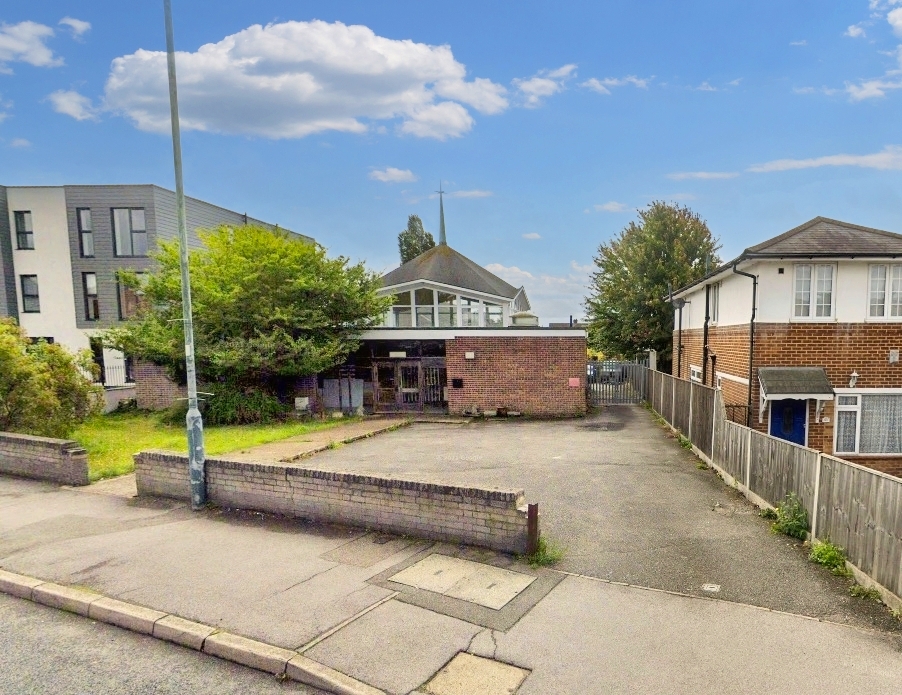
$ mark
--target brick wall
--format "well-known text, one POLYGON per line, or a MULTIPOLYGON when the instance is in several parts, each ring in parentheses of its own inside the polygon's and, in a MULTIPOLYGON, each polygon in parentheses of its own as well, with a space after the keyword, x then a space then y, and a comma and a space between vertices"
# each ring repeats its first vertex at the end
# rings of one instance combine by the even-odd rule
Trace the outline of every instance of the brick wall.
MULTIPOLYGON (((314 470, 288 465, 238 462, 221 459, 206 459, 208 497, 214 504, 358 526, 441 541, 482 546, 506 552, 523 553, 527 546, 527 522, 523 491, 511 491, 468 488, 354 474, 314 470)), ((134 456, 138 494, 191 499, 187 457, 153 451, 134 456)))
POLYGON ((446 341, 446 361, 448 385, 449 412, 455 415, 475 406, 485 410, 503 407, 529 415, 542 416, 576 416, 586 413, 586 339, 581 337, 475 337, 465 336, 446 341), (452 388, 455 377, 463 380, 463 388, 452 388), (569 386, 570 378, 579 379, 579 386, 569 386), (466 359, 466 352, 474 353, 474 359, 466 359))
MULTIPOLYGON (((888 354, 891 349, 902 349, 902 323, 764 323, 756 325, 754 367, 767 366, 823 366, 834 388, 847 387, 852 370, 859 374, 856 386, 862 388, 902 388, 902 364, 889 364, 888 354)), ((716 370, 744 377, 748 375, 748 325, 722 327, 713 326, 709 330, 709 349, 717 355, 716 370)), ((827 401, 820 415, 829 422, 816 422, 815 401, 809 401, 808 447, 832 454, 835 420, 833 403, 827 401)), ((699 328, 682 332, 683 355, 682 366, 683 378, 688 378, 689 363, 702 366, 703 331, 699 328)), ((859 457, 843 456, 862 465, 895 475, 902 475, 902 458, 859 457)), ((744 386, 723 380, 724 403, 745 403, 747 395, 744 386)), ((768 415, 760 425, 758 419, 759 386, 756 372, 753 381, 753 428, 766 433, 768 427, 768 415)), ((675 345, 679 336, 674 332, 675 345)), ((676 376, 676 363, 672 369, 676 376)))
POLYGON ((164 368, 145 361, 136 361, 134 366, 135 382, 135 396, 138 408, 148 410, 163 410, 172 405, 177 399, 187 397, 186 387, 178 385, 169 378, 164 368))
POLYGON ((53 439, 13 433, 0 433, 0 473, 54 482, 69 485, 85 485, 89 483, 87 453, 77 441, 53 439))

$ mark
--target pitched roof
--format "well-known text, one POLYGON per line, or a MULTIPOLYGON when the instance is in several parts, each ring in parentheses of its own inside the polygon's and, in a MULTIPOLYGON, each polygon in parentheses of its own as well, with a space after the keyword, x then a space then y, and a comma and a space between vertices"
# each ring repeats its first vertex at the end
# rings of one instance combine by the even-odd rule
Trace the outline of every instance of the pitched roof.
POLYGON ((782 397, 792 398, 797 397, 831 396, 835 393, 823 367, 759 367, 758 374, 764 395, 769 400, 782 397))
POLYGON ((439 244, 383 276, 382 283, 384 288, 422 280, 435 282, 463 289, 513 299, 519 290, 447 245, 439 244))
POLYGON ((882 230, 857 225, 822 217, 817 217, 778 236, 746 249, 743 253, 743 257, 784 256, 881 256, 902 255, 902 235, 882 230))

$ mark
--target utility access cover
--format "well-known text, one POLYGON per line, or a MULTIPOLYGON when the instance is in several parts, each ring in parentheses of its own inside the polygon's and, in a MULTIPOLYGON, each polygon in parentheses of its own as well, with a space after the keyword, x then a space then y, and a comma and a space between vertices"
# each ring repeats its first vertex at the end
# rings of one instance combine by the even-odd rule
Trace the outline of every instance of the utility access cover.
POLYGON ((531 584, 535 577, 492 566, 438 554, 431 554, 422 560, 390 577, 390 581, 398 583, 498 610, 502 608, 531 584))
POLYGON ((483 695, 510 695, 516 692, 529 674, 527 670, 492 660, 462 652, 457 655, 417 692, 432 695, 472 695, 476 693, 483 695))

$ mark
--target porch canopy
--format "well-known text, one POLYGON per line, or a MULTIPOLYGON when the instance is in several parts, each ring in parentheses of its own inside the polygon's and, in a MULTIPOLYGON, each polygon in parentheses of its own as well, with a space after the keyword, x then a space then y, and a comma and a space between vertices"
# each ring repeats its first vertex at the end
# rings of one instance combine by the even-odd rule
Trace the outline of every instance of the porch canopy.
POLYGON ((817 414, 818 421, 823 402, 834 400, 834 391, 823 367, 760 367, 758 371, 760 390, 759 422, 763 420, 763 412, 768 402, 788 399, 807 400, 811 399, 818 401, 817 414))

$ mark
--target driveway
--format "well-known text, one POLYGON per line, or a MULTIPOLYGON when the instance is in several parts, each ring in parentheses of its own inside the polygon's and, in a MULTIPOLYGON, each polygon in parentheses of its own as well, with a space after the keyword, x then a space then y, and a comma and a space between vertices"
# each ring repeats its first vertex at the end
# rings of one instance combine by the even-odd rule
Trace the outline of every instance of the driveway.
POLYGON ((710 468, 700 469, 698 458, 680 447, 668 431, 654 423, 650 415, 638 406, 610 406, 585 418, 563 421, 494 420, 464 424, 419 424, 318 454, 304 463, 307 467, 384 475, 436 482, 524 489, 528 501, 540 503, 542 534, 566 551, 557 569, 603 579, 694 595, 702 595, 859 626, 899 632, 902 626, 881 604, 849 596, 847 581, 809 563, 798 541, 769 533, 769 523, 757 516, 757 508, 723 483, 710 468), (702 586, 719 585, 717 593, 703 591, 702 586))

